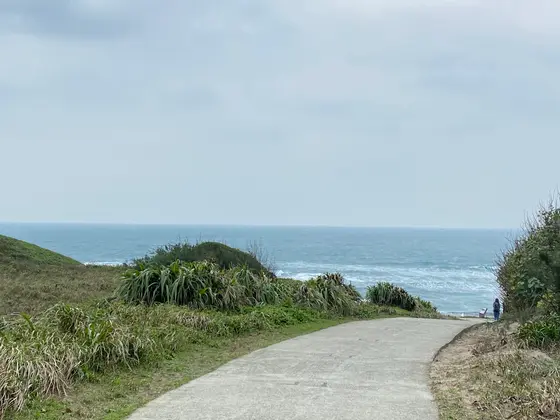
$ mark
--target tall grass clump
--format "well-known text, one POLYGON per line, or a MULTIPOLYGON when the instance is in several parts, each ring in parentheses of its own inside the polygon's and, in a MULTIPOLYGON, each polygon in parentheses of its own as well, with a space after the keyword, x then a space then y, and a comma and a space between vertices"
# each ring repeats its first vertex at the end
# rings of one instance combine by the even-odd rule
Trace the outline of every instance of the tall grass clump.
POLYGON ((417 308, 417 302, 415 298, 402 288, 387 282, 380 282, 373 286, 368 287, 366 294, 366 298, 370 303, 374 304, 392 306, 400 307, 402 309, 411 311, 417 308))
POLYGON ((0 416, 7 412, 20 410, 30 397, 42 398, 47 396, 64 394, 72 382, 79 379, 88 379, 93 375, 106 369, 121 366, 130 367, 161 353, 166 344, 161 338, 157 340, 153 330, 146 329, 141 318, 134 323, 123 322, 120 318, 109 311, 97 308, 87 311, 66 305, 58 305, 36 318, 25 315, 5 323, 0 335, 0 416))
POLYGON ((529 321, 520 326, 517 332, 517 335, 520 340, 529 347, 544 348, 550 347, 560 343, 560 317, 557 315, 551 315, 529 321))
POLYGON ((128 303, 153 305, 159 303, 182 305, 195 309, 237 310, 246 306, 285 304, 293 304, 318 310, 335 312, 344 315, 350 315, 362 299, 355 287, 346 283, 342 275, 328 273, 303 282, 286 279, 270 278, 263 274, 256 274, 246 267, 238 267, 226 270, 210 262, 185 263, 176 261, 167 266, 157 265, 141 266, 137 269, 129 269, 124 275, 123 282, 118 291, 118 296, 128 303))
POLYGON ((361 296, 353 286, 346 283, 344 277, 338 273, 326 273, 302 283, 295 293, 294 298, 294 302, 302 306, 325 311, 334 311, 345 315, 349 315, 353 313, 357 304, 361 300, 361 296))
POLYGON ((263 274, 256 274, 246 267, 237 267, 225 270, 214 263, 208 261, 185 263, 177 260, 167 266, 159 265, 140 266, 126 271, 123 277, 123 282, 117 292, 124 301, 137 304, 142 303, 149 305, 163 303, 188 306, 197 309, 211 308, 225 310, 235 310, 245 306, 252 306, 260 304, 275 304, 286 298, 285 294, 287 290, 282 283, 263 274))

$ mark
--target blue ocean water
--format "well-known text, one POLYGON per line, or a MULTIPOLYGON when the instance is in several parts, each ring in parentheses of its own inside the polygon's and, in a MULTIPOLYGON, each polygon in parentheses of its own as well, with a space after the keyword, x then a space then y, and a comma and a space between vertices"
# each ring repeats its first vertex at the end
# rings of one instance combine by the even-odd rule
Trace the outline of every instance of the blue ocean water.
POLYGON ((472 313, 483 307, 489 307, 498 293, 493 274, 494 261, 499 253, 517 232, 500 230, 468 230, 432 229, 288 227, 179 226, 163 225, 31 224, 0 224, 0 233, 34 243, 72 257, 82 262, 108 264, 121 263, 142 256, 159 245, 179 240, 194 242, 213 239, 245 250, 251 242, 260 243, 270 256, 278 275, 304 280, 324 272, 340 272, 363 292, 367 287, 380 281, 388 281, 400 285, 413 293, 431 301, 443 312, 472 313))

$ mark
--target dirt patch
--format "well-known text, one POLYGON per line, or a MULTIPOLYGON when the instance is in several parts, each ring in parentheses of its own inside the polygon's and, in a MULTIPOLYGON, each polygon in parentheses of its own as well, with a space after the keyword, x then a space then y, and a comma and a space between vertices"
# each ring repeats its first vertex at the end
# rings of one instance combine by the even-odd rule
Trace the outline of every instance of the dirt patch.
POLYGON ((520 348, 515 333, 518 326, 516 324, 486 323, 471 329, 441 351, 434 360, 430 373, 433 391, 440 410, 440 419, 450 420, 501 419, 526 420, 541 419, 560 419, 560 355, 556 352, 545 353, 540 351, 520 348))

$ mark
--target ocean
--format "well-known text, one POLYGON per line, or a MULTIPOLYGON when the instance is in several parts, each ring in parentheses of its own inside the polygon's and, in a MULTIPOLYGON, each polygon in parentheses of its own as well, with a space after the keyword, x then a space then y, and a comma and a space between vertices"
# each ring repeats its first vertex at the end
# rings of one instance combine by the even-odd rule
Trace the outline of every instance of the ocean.
POLYGON ((255 242, 264 249, 278 275, 304 280, 325 272, 340 272, 363 293, 367 287, 381 281, 392 282, 423 298, 431 301, 444 313, 477 313, 482 307, 490 307, 498 292, 493 271, 497 257, 517 232, 510 230, 468 230, 446 229, 286 227, 131 225, 66 224, 0 224, 0 233, 40 245, 86 263, 103 264, 119 264, 144 255, 157 246, 181 240, 187 240, 192 243, 204 240, 218 241, 243 249, 255 242))

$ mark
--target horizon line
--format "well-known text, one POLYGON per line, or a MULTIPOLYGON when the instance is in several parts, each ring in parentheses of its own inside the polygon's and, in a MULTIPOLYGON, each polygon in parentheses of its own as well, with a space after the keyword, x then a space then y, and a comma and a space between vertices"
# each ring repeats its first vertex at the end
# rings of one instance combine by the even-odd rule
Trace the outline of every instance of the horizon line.
POLYGON ((220 223, 169 223, 161 222, 157 223, 137 222, 110 222, 88 221, 0 221, 0 224, 11 225, 84 225, 111 226, 142 226, 189 227, 220 227, 243 228, 316 228, 339 229, 406 229, 429 230, 518 230, 522 227, 469 227, 447 226, 413 225, 392 225, 388 226, 370 225, 321 225, 299 224, 242 224, 220 223))

